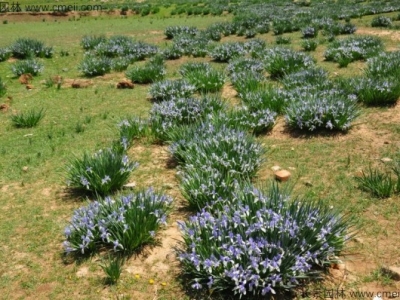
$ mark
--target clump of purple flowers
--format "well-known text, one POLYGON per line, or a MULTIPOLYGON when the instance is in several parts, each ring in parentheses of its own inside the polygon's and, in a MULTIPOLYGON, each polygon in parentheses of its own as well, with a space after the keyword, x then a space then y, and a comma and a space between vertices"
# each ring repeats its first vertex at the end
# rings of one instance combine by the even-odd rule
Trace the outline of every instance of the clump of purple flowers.
POLYGON ((107 197, 103 200, 94 201, 85 206, 74 211, 70 224, 66 227, 64 232, 65 236, 64 249, 66 253, 86 254, 91 253, 97 250, 101 247, 106 247, 118 251, 123 251, 127 253, 131 253, 144 245, 155 242, 155 233, 159 230, 162 225, 166 225, 166 219, 170 210, 172 202, 172 198, 168 196, 157 193, 151 188, 146 190, 113 198, 107 197))
POLYGON ((177 99, 182 98, 188 98, 196 91, 196 87, 188 82, 187 80, 181 79, 176 80, 165 80, 154 83, 150 86, 149 93, 154 101, 161 101, 177 99))
POLYGON ((29 59, 25 60, 21 60, 16 62, 11 65, 11 70, 13 74, 17 77, 23 74, 30 74, 34 76, 35 76, 43 72, 44 68, 44 66, 39 60, 35 59, 29 59))
POLYGON ((331 61, 338 62, 342 66, 347 66, 348 63, 358 60, 366 59, 376 55, 383 50, 383 45, 382 40, 376 37, 372 36, 357 36, 335 41, 329 45, 327 49, 324 54, 326 60, 331 61))
POLYGON ((201 99, 193 98, 182 98, 165 101, 154 104, 150 112, 150 118, 149 122, 153 133, 155 137, 162 141, 168 140, 168 133, 174 128, 184 125, 191 125, 204 118, 208 115, 222 110, 226 106, 220 98, 211 96, 207 96, 201 99))
POLYGON ((172 39, 179 35, 186 34, 184 35, 194 36, 198 33, 198 29, 196 27, 182 26, 169 26, 165 29, 164 34, 165 34, 167 39, 172 39))
POLYGON ((78 68, 84 75, 89 77, 94 76, 101 76, 107 73, 111 72, 112 66, 112 61, 109 57, 103 56, 95 56, 91 54, 87 53, 84 58, 83 60, 78 67, 78 68))
POLYGON ((226 201, 221 210, 212 210, 212 204, 185 222, 178 222, 185 242, 179 256, 185 274, 190 276, 192 289, 207 289, 211 291, 230 291, 240 296, 251 295, 271 295, 282 289, 291 289, 299 285, 302 279, 312 277, 318 274, 317 267, 326 267, 335 260, 335 256, 342 250, 346 240, 352 223, 337 211, 328 207, 320 202, 316 203, 301 199, 290 200, 275 186, 268 191, 261 191, 251 186, 245 188, 236 189, 231 198, 221 199, 226 201))
POLYGON ((260 53, 256 55, 261 57, 263 59, 266 69, 272 78, 281 78, 286 75, 304 69, 312 68, 315 64, 313 58, 303 53, 292 50, 287 48, 279 47, 274 47, 276 48, 267 49, 260 53))
MULTIPOLYGON (((250 178, 254 176, 263 161, 262 157, 264 150, 254 137, 239 129, 233 128, 222 123, 203 122, 185 130, 183 130, 174 137, 170 150, 173 156, 181 163, 197 167, 210 166, 217 169, 225 176, 231 176, 235 178, 250 178)), ((204 180, 209 180, 205 177, 204 180)))
POLYGON ((345 95, 342 90, 334 88, 325 89, 316 87, 305 87, 301 88, 299 87, 292 90, 288 91, 287 95, 289 99, 285 112, 286 121, 290 127, 311 131, 322 129, 346 131, 351 127, 352 121, 358 116, 359 112, 357 104, 357 97, 354 95, 345 95))
POLYGON ((246 53, 246 49, 244 48, 244 44, 240 42, 230 42, 232 43, 227 43, 216 46, 210 53, 210 55, 215 61, 222 62, 227 62, 234 58, 242 56, 246 53))

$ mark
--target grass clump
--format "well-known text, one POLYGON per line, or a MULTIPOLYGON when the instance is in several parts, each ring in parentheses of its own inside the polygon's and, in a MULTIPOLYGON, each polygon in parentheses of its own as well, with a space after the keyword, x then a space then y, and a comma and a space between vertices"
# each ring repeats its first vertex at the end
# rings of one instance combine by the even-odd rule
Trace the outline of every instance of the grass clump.
POLYGON ((350 63, 357 60, 361 60, 369 58, 378 54, 383 50, 383 45, 382 40, 376 37, 372 36, 359 36, 355 37, 351 37, 346 39, 336 40, 330 44, 324 54, 326 60, 331 61, 338 62, 341 67, 346 67, 350 63))
POLYGON ((218 62, 229 62, 231 59, 243 56, 246 52, 245 47, 244 49, 244 44, 240 42, 230 42, 232 43, 227 43, 221 44, 215 47, 210 53, 210 55, 213 59, 214 60, 218 62))
POLYGON ((109 255, 107 259, 104 259, 100 266, 106 275, 106 283, 111 285, 116 284, 119 279, 122 272, 122 268, 124 264, 125 260, 125 258, 121 256, 117 256, 113 257, 109 255))
POLYGON ((172 200, 170 197, 156 192, 151 188, 126 195, 121 195, 114 198, 107 197, 103 199, 91 202, 86 206, 84 206, 74 211, 70 224, 64 229, 65 236, 64 249, 66 253, 70 253, 78 255, 92 253, 104 247, 125 253, 130 254, 147 244, 153 244, 156 240, 156 232, 164 225, 166 225, 166 219, 171 208, 172 200))
POLYGON ((179 162, 188 165, 192 165, 201 168, 205 166, 209 166, 218 169, 223 175, 236 176, 236 178, 250 178, 255 175, 263 160, 262 158, 263 150, 260 144, 256 141, 254 137, 239 129, 232 128, 223 124, 217 124, 210 122, 202 122, 181 133, 174 133, 178 135, 172 138, 173 142, 170 149, 172 154, 179 162))
POLYGON ((112 66, 112 60, 109 58, 105 56, 100 56, 86 55, 83 60, 80 64, 78 68, 84 75, 89 77, 96 76, 101 76, 107 73, 111 72, 112 66))
POLYGON ((198 29, 196 27, 182 26, 169 26, 165 29, 164 33, 167 39, 172 39, 177 36, 183 34, 194 36, 198 33, 198 29))
POLYGON ((286 45, 291 44, 291 38, 289 37, 284 36, 280 35, 276 37, 275 41, 277 45, 286 45))
POLYGON ((109 148, 110 149, 101 150, 92 155, 85 153, 82 158, 76 158, 70 161, 68 168, 68 185, 72 188, 79 190, 86 191, 103 196, 107 195, 117 190, 121 189, 123 185, 127 182, 132 171, 137 168, 138 163, 130 162, 128 157, 124 152, 109 148))
POLYGON ((221 90, 224 84, 225 80, 225 75, 221 72, 212 68, 209 64, 205 63, 187 63, 181 67, 180 73, 192 84, 195 86, 197 91, 201 93, 210 93, 217 92, 221 90))
POLYGON ((286 106, 286 95, 282 90, 277 88, 272 85, 260 85, 258 88, 240 93, 241 100, 248 109, 253 112, 256 111, 269 109, 272 112, 279 114, 283 113, 286 106))
POLYGON ((44 68, 43 64, 39 61, 35 59, 30 59, 28 60, 24 60, 15 62, 11 67, 11 70, 15 77, 19 77, 23 74, 31 74, 32 76, 36 76, 41 73, 43 72, 44 68))
POLYGON ((167 134, 173 129, 183 125, 191 125, 204 118, 209 114, 215 113, 226 108, 221 98, 208 96, 202 99, 184 98, 169 100, 154 104, 150 112, 150 122, 153 135, 159 140, 164 141, 168 140, 169 135, 167 134))
POLYGON ((265 64, 265 68, 272 78, 278 79, 288 74, 296 72, 302 69, 307 69, 314 66, 314 60, 309 56, 299 52, 287 48, 275 47, 277 48, 268 49, 261 53, 261 56, 265 64))
POLYGON ((149 93, 151 97, 154 101, 160 101, 171 100, 181 98, 188 98, 196 91, 196 87, 185 79, 179 79, 177 80, 169 80, 159 81, 154 83, 150 86, 149 93))
POLYGON ((289 97, 287 106, 285 109, 285 116, 287 124, 291 127, 303 130, 313 131, 320 129, 347 131, 351 126, 352 121, 359 115, 359 110, 357 104, 357 99, 355 95, 345 95, 341 90, 333 88, 328 89, 304 87, 291 90, 287 95, 289 97))
POLYGON ((356 79, 352 81, 352 85, 357 96, 361 102, 369 106, 375 106, 392 105, 396 103, 400 96, 400 83, 396 77, 386 77, 388 78, 380 77, 362 77, 356 79))
POLYGON ((301 45, 304 51, 311 52, 311 51, 315 51, 318 46, 318 41, 317 41, 314 39, 304 39, 306 40, 302 41, 301 45))
POLYGON ((397 182, 393 179, 390 173, 384 173, 376 169, 369 168, 367 172, 363 171, 361 177, 355 177, 361 189, 370 193, 374 196, 378 198, 387 198, 391 196, 394 191, 399 191, 400 173, 397 172, 397 182))
POLYGON ((15 114, 11 116, 11 120, 14 126, 18 128, 31 128, 37 126, 38 124, 43 118, 45 116, 44 109, 39 110, 35 110, 33 109, 26 112, 23 112, 15 114))
POLYGON ((184 243, 179 255, 184 274, 188 276, 192 288, 196 290, 206 289, 221 292, 226 292, 242 296, 253 295, 268 296, 284 290, 289 290, 301 284, 302 279, 315 279, 324 268, 335 262, 334 257, 342 251, 354 223, 351 219, 344 217, 338 210, 330 208, 321 202, 314 202, 303 199, 291 200, 275 186, 268 190, 262 191, 250 185, 244 188, 239 188, 234 191, 234 197, 220 199, 221 210, 213 210, 212 204, 187 221, 178 223, 183 235, 184 243))
POLYGON ((367 67, 365 71, 367 77, 387 77, 400 78, 400 51, 394 51, 392 52, 383 52, 376 56, 371 58, 367 59, 367 67))
POLYGON ((12 53, 12 51, 8 48, 0 48, 0 62, 1 62, 5 61, 11 57, 12 53))
POLYGON ((377 16, 372 19, 371 24, 372 27, 390 27, 392 24, 392 19, 388 17, 382 16, 377 16))
POLYGON ((148 120, 145 120, 138 117, 134 117, 132 118, 128 118, 124 119, 118 124, 119 132, 119 140, 121 143, 122 148, 126 149, 130 148, 132 144, 134 139, 137 139, 145 136, 149 133, 147 131, 148 125, 148 120))
POLYGON ((142 68, 137 66, 133 68, 128 70, 126 73, 127 78, 129 78, 132 82, 137 83, 144 84, 153 83, 162 80, 165 76, 166 72, 164 59, 160 56, 155 56, 148 61, 142 68))
POLYGON ((11 49, 13 57, 23 59, 36 57, 47 58, 51 58, 53 54, 53 48, 44 46, 44 43, 38 40, 29 38, 19 38, 12 44, 11 49))
POLYGON ((82 38, 81 43, 81 45, 83 49, 88 50, 92 50, 98 45, 107 41, 107 39, 105 35, 86 35, 82 38))
POLYGON ((2 80, 0 76, 0 97, 4 96, 6 93, 7 89, 5 84, 2 80))

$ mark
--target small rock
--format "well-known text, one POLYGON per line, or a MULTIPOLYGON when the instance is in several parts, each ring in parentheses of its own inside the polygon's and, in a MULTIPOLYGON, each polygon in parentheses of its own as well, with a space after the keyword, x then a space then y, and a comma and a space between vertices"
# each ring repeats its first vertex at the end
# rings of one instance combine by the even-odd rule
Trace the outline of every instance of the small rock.
POLYGON ((29 84, 27 84, 26 87, 27 90, 32 90, 34 88, 33 85, 29 84))
POLYGON ((136 185, 136 183, 135 182, 132 182, 125 184, 123 187, 127 189, 133 189, 136 185))
POLYGON ((67 72, 68 70, 68 68, 63 68, 62 70, 63 72, 67 72))
POLYGON ((28 170, 28 166, 25 166, 21 169, 25 172, 29 171, 28 170))
POLYGON ((275 173, 275 178, 280 181, 286 181, 290 178, 291 174, 289 171, 285 170, 280 170, 276 172, 275 173))
POLYGON ((132 89, 134 88, 134 84, 128 81, 122 81, 117 84, 117 89, 132 89))
POLYGON ((312 181, 305 181, 304 184, 309 187, 312 187, 314 185, 310 182, 312 181))
POLYGON ((281 170, 281 167, 277 165, 276 165, 272 167, 271 166, 271 170, 275 172, 281 170))
POLYGON ((296 150, 292 147, 291 150, 292 151, 296 150))
POLYGON ((385 157, 380 160, 384 163, 392 162, 392 159, 387 157, 385 157))
POLYGON ((400 280, 400 267, 398 266, 390 266, 388 267, 382 267, 382 272, 390 276, 391 279, 398 281, 400 280))
POLYGON ((288 169, 293 171, 294 170, 297 168, 293 167, 288 167, 288 169))

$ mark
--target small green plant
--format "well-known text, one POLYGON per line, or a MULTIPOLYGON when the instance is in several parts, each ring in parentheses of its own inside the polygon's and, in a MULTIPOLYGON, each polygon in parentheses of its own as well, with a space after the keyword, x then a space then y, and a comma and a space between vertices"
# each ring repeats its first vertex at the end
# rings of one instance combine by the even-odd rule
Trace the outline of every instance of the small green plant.
POLYGON ((388 17, 382 16, 377 16, 372 19, 371 26, 374 27, 390 27, 392 24, 392 19, 388 17))
POLYGON ((28 60, 24 60, 15 62, 11 67, 11 70, 15 77, 21 76, 23 74, 30 74, 34 76, 36 76, 43 71, 44 67, 42 63, 35 59, 30 59, 28 60))
POLYGON ((85 131, 85 127, 84 124, 83 124, 79 122, 77 124, 76 122, 75 128, 75 132, 79 134, 79 133, 83 133, 85 131))
POLYGON ((22 112, 11 116, 11 120, 14 126, 18 128, 31 128, 37 126, 37 125, 44 116, 45 115, 44 110, 44 109, 39 110, 39 111, 33 109, 26 112, 22 112))
POLYGON ((278 45, 285 44, 290 44, 291 42, 291 38, 289 37, 284 36, 280 35, 278 36, 277 36, 275 41, 277 45, 278 43, 278 45))
POLYGON ((5 84, 2 80, 0 76, 0 97, 4 96, 6 92, 7 88, 6 90, 6 86, 5 84))
POLYGON ((76 158, 70 161, 67 174, 69 186, 76 189, 86 191, 104 196, 121 188, 128 180, 131 172, 138 167, 138 163, 130 162, 128 157, 124 152, 110 148, 99 151, 93 155, 84 152, 83 158, 76 158))
POLYGON ((383 43, 381 39, 377 37, 371 36, 358 36, 334 41, 328 45, 327 49, 324 54, 326 61, 331 61, 338 62, 342 67, 347 66, 348 63, 358 60, 366 59, 374 56, 382 52, 383 48, 383 43))
POLYGON ((26 59, 26 58, 41 57, 51 58, 53 54, 53 48, 44 46, 43 42, 34 39, 26 38, 18 38, 11 47, 12 53, 15 58, 26 59))
POLYGON ((148 120, 141 119, 140 117, 136 117, 132 118, 128 118, 121 121, 118 125, 120 137, 119 138, 119 143, 120 141, 122 147, 127 148, 129 148, 132 144, 134 139, 137 139, 146 135, 147 134, 148 124, 148 120))
POLYGON ((225 81, 225 77, 223 73, 219 71, 212 68, 209 64, 205 63, 201 64, 197 63, 188 63, 182 67, 181 72, 186 79, 192 84, 196 87, 196 90, 202 93, 210 93, 220 91, 225 81))
POLYGON ((100 266, 106 275, 106 283, 111 285, 116 284, 119 279, 122 272, 122 268, 126 259, 122 256, 117 256, 113 257, 109 255, 106 260, 105 258, 100 265, 100 266))
POLYGON ((11 57, 12 53, 10 49, 8 48, 0 48, 0 62, 5 61, 11 57))
POLYGON ((54 86, 54 82, 52 78, 50 77, 46 79, 45 80, 44 85, 48 88, 50 88, 54 86))
POLYGON ((105 43, 107 40, 108 39, 104 36, 106 35, 87 35, 83 37, 81 41, 81 45, 83 49, 88 50, 94 49, 95 47, 101 43, 105 43))
POLYGON ((75 210, 70 223, 64 230, 66 240, 64 243, 64 249, 66 253, 81 254, 93 253, 97 250, 106 248, 121 252, 125 255, 129 255, 147 244, 154 244, 156 241, 156 233, 161 227, 166 225, 166 220, 171 208, 172 202, 172 198, 166 195, 155 192, 151 187, 146 190, 142 190, 126 195, 120 195, 114 198, 108 197, 90 202, 86 205, 75 210))
POLYGON ((181 98, 187 98, 191 96, 195 92, 196 88, 194 85, 190 84, 187 80, 183 79, 176 80, 169 80, 159 81, 151 85, 149 91, 150 95, 154 101, 160 101, 176 99, 181 98))
POLYGON ((66 57, 70 55, 69 52, 70 51, 65 50, 61 50, 60 53, 61 58, 62 57, 66 57))
POLYGON ((400 83, 397 78, 391 76, 385 77, 374 75, 376 76, 368 77, 357 78, 352 81, 352 83, 355 92, 360 101, 367 105, 372 106, 376 106, 391 105, 395 104, 400 96, 400 83))
POLYGON ((164 59, 160 56, 155 56, 142 67, 135 66, 135 67, 130 69, 126 72, 126 76, 133 82, 142 84, 153 83, 160 80, 164 78, 166 73, 164 59))
POLYGON ((312 39, 305 39, 301 44, 305 52, 306 51, 315 51, 318 45, 318 42, 316 40, 312 39))
POLYGON ((126 70, 131 62, 129 58, 125 57, 119 57, 117 58, 113 58, 111 62, 111 67, 114 71, 121 72, 126 70))
POLYGON ((110 58, 103 56, 99 56, 101 57, 91 55, 87 55, 83 60, 79 66, 79 69, 84 75, 89 77, 94 76, 101 76, 105 74, 110 72, 112 67, 112 61, 110 58))
POLYGON ((396 188, 396 184, 392 177, 389 173, 383 173, 376 169, 372 169, 370 165, 367 173, 363 171, 361 176, 355 178, 358 182, 361 189, 371 193, 373 195, 378 198, 387 198, 391 196, 396 188))
POLYGON ((3 20, 3 24, 8 24, 8 20, 3 20))

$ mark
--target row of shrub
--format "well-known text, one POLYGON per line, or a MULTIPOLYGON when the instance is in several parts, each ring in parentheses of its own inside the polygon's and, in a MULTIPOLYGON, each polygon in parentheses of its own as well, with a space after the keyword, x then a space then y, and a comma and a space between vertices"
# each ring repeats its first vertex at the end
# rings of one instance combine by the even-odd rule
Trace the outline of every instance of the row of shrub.
POLYGON ((82 37, 81 46, 89 52, 86 52, 83 60, 79 66, 80 71, 87 76, 99 76, 108 73, 112 70, 119 71, 123 71, 127 69, 130 64, 154 55, 158 52, 158 48, 152 45, 131 39, 130 37, 117 35, 107 38, 103 35, 92 35, 82 37))
MULTIPOLYGON (((249 110, 231 111, 217 98, 190 99, 176 97, 174 93, 167 92, 162 102, 154 104, 150 114, 152 123, 156 117, 169 123, 168 129, 164 134, 164 140, 169 141, 171 154, 179 165, 180 188, 190 207, 198 212, 195 216, 179 224, 185 241, 179 256, 184 273, 195 290, 225 291, 243 296, 247 294, 270 295, 279 290, 291 289, 300 284, 300 278, 306 278, 315 273, 315 266, 328 266, 343 247, 349 224, 341 215, 319 203, 311 203, 307 201, 291 201, 276 187, 265 191, 256 189, 250 182, 263 162, 264 150, 254 137, 248 133, 251 126, 241 125, 241 117, 249 110)), ((181 73, 184 75, 193 70, 206 69, 205 65, 190 64, 182 66, 181 73)), ((269 110, 259 111, 264 118, 269 114, 269 110)), ((274 115, 268 124, 273 126, 274 115)))

